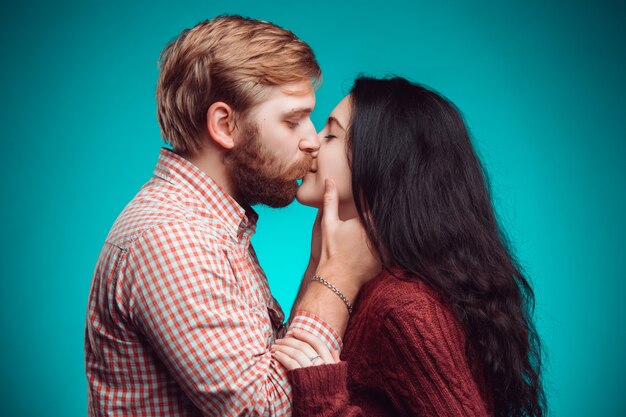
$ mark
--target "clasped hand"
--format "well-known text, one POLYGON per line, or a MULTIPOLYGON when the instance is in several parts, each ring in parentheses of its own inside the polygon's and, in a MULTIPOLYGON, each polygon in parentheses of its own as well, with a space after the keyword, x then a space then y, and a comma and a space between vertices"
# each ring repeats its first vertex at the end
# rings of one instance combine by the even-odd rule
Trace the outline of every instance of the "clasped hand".
POLYGON ((282 339, 277 339, 275 343, 271 348, 272 356, 284 366, 287 370, 291 370, 301 368, 326 364, 332 364, 340 362, 339 351, 329 349, 325 343, 317 337, 303 330, 298 329, 294 329, 289 331, 289 336, 282 339))

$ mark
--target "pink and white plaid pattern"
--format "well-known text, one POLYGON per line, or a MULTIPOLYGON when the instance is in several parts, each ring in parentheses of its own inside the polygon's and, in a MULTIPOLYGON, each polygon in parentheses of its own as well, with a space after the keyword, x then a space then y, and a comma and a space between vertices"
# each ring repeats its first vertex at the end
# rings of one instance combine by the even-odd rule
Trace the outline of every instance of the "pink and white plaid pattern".
MULTIPOLYGON (((272 359, 268 349, 276 338, 282 336, 283 312, 273 297, 250 242, 255 229, 257 215, 251 210, 247 212, 198 168, 169 150, 162 149, 153 177, 123 211, 111 229, 97 263, 88 304, 85 344, 90 416, 289 416, 291 390, 284 369, 272 359)), ((311 314, 298 313, 289 328, 302 328, 320 337, 335 349, 340 348, 341 340, 328 324, 311 314)))

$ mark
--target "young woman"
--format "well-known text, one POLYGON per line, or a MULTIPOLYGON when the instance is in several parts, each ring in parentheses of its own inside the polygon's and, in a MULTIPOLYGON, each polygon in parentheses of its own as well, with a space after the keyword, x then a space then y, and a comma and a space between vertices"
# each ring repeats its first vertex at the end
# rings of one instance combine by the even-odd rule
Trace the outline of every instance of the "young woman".
POLYGON ((297 333, 276 342, 273 356, 287 368, 293 391, 293 412, 295 416, 543 416, 545 400, 540 379, 541 346, 531 318, 534 298, 530 285, 508 249, 507 241, 497 222, 483 169, 472 145, 466 127, 455 105, 433 91, 400 78, 378 79, 359 77, 350 93, 334 109, 321 133, 322 142, 316 162, 298 190, 299 202, 322 208, 325 178, 333 178, 339 194, 339 216, 344 219, 359 217, 383 265, 383 272, 362 287, 352 310, 340 356, 309 335, 297 333))

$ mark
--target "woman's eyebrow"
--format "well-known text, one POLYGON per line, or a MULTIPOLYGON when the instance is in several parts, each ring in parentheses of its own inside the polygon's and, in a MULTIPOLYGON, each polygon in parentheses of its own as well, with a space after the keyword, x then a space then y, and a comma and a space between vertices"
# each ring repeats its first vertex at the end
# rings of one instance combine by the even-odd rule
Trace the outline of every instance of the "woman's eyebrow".
POLYGON ((345 129, 341 124, 335 117, 331 116, 330 116, 327 121, 328 124, 334 123, 343 130, 345 131, 345 129))

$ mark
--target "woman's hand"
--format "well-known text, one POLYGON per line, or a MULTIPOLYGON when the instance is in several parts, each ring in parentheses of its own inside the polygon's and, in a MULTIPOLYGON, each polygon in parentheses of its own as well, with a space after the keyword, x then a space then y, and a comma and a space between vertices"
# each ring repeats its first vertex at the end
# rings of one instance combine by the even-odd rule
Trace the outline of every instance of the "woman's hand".
POLYGON ((293 329, 289 337, 277 340, 271 349, 273 357, 277 360, 288 370, 290 370, 312 366, 337 363, 340 361, 338 351, 331 351, 321 339, 303 330, 293 329))

